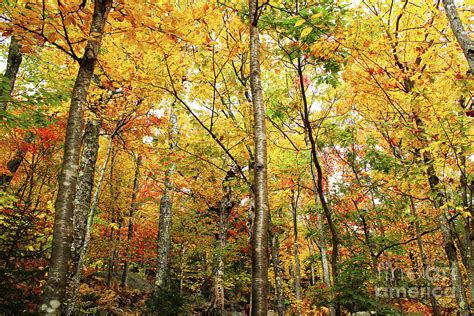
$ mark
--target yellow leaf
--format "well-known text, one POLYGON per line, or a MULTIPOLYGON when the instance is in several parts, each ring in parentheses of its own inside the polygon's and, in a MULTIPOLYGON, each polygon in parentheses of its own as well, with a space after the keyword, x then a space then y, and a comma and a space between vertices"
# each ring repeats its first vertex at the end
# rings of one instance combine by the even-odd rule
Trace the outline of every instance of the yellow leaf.
POLYGON ((317 13, 313 15, 312 14, 311 19, 316 19, 322 16, 324 14, 322 13, 317 13))
POLYGON ((301 19, 297 21, 294 26, 297 27, 305 23, 305 19, 301 19))
POLYGON ((307 27, 306 27, 302 30, 301 35, 302 38, 307 36, 307 35, 311 33, 312 29, 312 28, 313 27, 309 26, 307 27))

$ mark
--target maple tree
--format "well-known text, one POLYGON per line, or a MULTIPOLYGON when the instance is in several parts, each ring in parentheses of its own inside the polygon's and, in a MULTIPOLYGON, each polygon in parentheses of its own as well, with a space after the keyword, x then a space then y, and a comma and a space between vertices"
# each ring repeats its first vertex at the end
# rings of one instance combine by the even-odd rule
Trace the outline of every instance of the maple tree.
POLYGON ((0 312, 5 313, 77 314, 102 312, 177 315, 197 313, 216 316, 231 312, 264 316, 275 310, 278 315, 339 315, 358 312, 468 315, 473 312, 474 270, 472 127, 474 82, 472 76, 472 10, 467 1, 315 1, 176 1, 122 0, 18 1, 0 3, 2 74, 0 82, 1 155, 0 164, 0 312))

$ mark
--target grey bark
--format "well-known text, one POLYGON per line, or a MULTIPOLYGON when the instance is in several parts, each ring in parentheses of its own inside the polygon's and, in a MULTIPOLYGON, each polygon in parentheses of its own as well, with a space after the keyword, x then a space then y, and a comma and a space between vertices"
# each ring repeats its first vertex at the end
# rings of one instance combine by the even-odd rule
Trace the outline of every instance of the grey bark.
POLYGON ((252 316, 268 315, 268 262, 269 258, 268 245, 269 210, 268 201, 267 174, 267 148, 265 118, 265 106, 263 102, 262 88, 260 74, 260 66, 259 45, 260 47, 258 24, 259 12, 257 0, 250 0, 249 4, 250 40, 250 82, 254 116, 254 140, 255 146, 254 153, 255 157, 254 172, 254 182, 253 187, 255 195, 255 218, 253 226, 252 244, 252 316))
MULTIPOLYGON (((168 286, 169 270, 169 260, 171 245, 171 231, 172 209, 173 184, 172 177, 176 168, 176 164, 173 162, 165 174, 164 185, 164 191, 160 203, 160 212, 158 228, 157 257, 157 269, 155 281, 155 292, 158 292, 162 288, 168 286)), ((176 115, 172 107, 170 114, 171 131, 170 132, 170 150, 174 151, 177 145, 178 124, 176 115)))
POLYGON ((73 219, 74 235, 72 246, 72 259, 71 270, 73 275, 76 273, 77 267, 84 241, 87 223, 87 219, 91 204, 92 195, 97 157, 98 157, 99 141, 99 134, 101 123, 101 121, 97 119, 87 121, 84 134, 83 147, 81 155, 77 187, 74 203, 74 215, 73 219))
POLYGON ((84 235, 83 244, 81 249, 79 258, 73 279, 71 294, 71 298, 70 303, 67 310, 67 314, 70 315, 74 313, 77 305, 77 293, 79 288, 82 275, 82 270, 85 258, 86 258, 89 244, 90 242, 93 223, 95 212, 99 199, 100 192, 104 179, 105 173, 110 157, 113 145, 113 139, 115 135, 115 131, 110 137, 110 138, 105 158, 103 165, 101 169, 97 185, 91 205, 87 215, 87 222, 84 235))
POLYGON ((121 279, 121 285, 122 287, 126 285, 128 275, 129 265, 131 258, 131 242, 133 238, 133 228, 134 230, 133 221, 133 217, 135 212, 137 208, 137 198, 139 186, 140 169, 142 157, 138 156, 136 159, 136 164, 132 194, 131 200, 131 204, 129 212, 129 217, 127 239, 126 258, 121 279))
POLYGON ((68 275, 71 257, 71 249, 73 234, 73 214, 74 202, 79 166, 78 166, 84 116, 84 108, 91 80, 97 59, 107 17, 112 5, 112 0, 95 0, 94 10, 89 35, 84 53, 80 61, 80 65, 73 90, 68 119, 62 168, 59 178, 59 188, 55 206, 55 213, 52 251, 49 265, 47 282, 44 289, 43 299, 40 308, 40 313, 54 315, 59 314, 63 305, 66 293, 68 275))
POLYGON ((444 5, 446 13, 448 19, 452 30, 460 46, 469 65, 470 69, 471 75, 474 75, 474 41, 472 40, 464 27, 460 18, 453 0, 443 0, 444 5))

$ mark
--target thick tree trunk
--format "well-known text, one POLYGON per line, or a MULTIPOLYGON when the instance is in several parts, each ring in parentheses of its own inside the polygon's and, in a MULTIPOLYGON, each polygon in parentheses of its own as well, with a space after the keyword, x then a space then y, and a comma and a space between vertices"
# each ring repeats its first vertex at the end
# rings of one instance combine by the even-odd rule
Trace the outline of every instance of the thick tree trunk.
POLYGON ((271 243, 272 264, 274 272, 275 284, 276 310, 277 309, 278 316, 285 316, 285 300, 284 296, 282 279, 280 266, 279 245, 279 235, 270 231, 271 243))
POLYGON ((135 212, 137 208, 137 198, 139 186, 139 179, 141 162, 142 158, 139 155, 136 160, 136 167, 135 171, 133 188, 132 192, 131 205, 129 213, 128 232, 127 237, 126 258, 121 279, 121 287, 125 286, 127 281, 128 275, 129 265, 131 258, 131 243, 133 236, 133 217, 135 212))
POLYGON ((267 180, 267 151, 265 117, 265 106, 263 102, 262 90, 260 74, 259 45, 260 47, 258 24, 259 12, 257 0, 250 0, 249 4, 250 36, 250 81, 254 114, 254 138, 255 146, 254 153, 255 157, 254 172, 255 215, 252 238, 252 316, 267 315, 268 309, 268 262, 269 258, 268 249, 268 236, 269 214, 267 180))
MULTIPOLYGON (((176 168, 176 164, 172 163, 171 167, 167 171, 165 175, 164 186, 164 191, 160 203, 160 212, 158 230, 157 269, 155 281, 155 292, 158 292, 162 288, 168 286, 169 270, 169 258, 171 246, 171 230, 172 208, 173 183, 172 178, 176 168)), ((170 150, 174 151, 177 145, 178 124, 176 115, 172 107, 170 114, 171 131, 170 132, 170 150)))
POLYGON ((423 268, 422 277, 426 283, 428 288, 428 295, 429 297, 433 315, 437 316, 441 315, 439 309, 436 299, 432 294, 432 284, 429 278, 427 278, 427 275, 429 268, 428 260, 425 251, 421 233, 421 229, 419 221, 416 214, 416 208, 414 199, 410 196, 410 211, 412 216, 417 217, 414 224, 416 237, 421 259, 423 268))
POLYGON ((79 173, 75 199, 74 202, 74 215, 73 219, 74 235, 72 246, 72 259, 71 270, 73 276, 76 273, 79 260, 84 241, 88 214, 91 206, 92 192, 94 184, 94 178, 99 146, 99 134, 101 122, 98 118, 87 122, 86 124, 80 163, 79 173))
POLYGON ((22 60, 21 46, 18 40, 15 36, 12 36, 11 41, 9 47, 6 69, 0 85, 0 110, 6 111, 7 105, 14 87, 17 76, 22 60))
POLYGON ((87 42, 84 54, 80 61, 80 66, 73 90, 66 131, 66 135, 62 169, 59 178, 59 188, 55 206, 55 213, 52 251, 49 265, 47 282, 44 289, 43 300, 39 310, 43 314, 59 314, 65 298, 71 255, 71 248, 73 236, 73 208, 79 165, 78 167, 84 115, 84 107, 103 35, 107 17, 112 5, 112 0, 95 0, 94 11, 90 31, 90 37, 87 42))
POLYGON ((77 305, 77 293, 79 288, 82 275, 82 270, 85 258, 87 254, 88 248, 90 242, 93 223, 95 212, 99 199, 100 192, 104 179, 105 173, 109 159, 111 155, 113 144, 113 139, 115 135, 115 131, 110 137, 110 139, 107 150, 104 162, 100 172, 99 178, 92 202, 87 215, 87 221, 84 234, 83 242, 79 258, 72 282, 71 298, 70 303, 67 310, 67 314, 69 315, 73 314, 77 305))
POLYGON ((459 44, 462 49, 470 68, 471 75, 474 75, 474 42, 469 35, 465 29, 459 16, 455 5, 453 0, 443 0, 444 5, 446 13, 448 19, 452 30, 459 44))

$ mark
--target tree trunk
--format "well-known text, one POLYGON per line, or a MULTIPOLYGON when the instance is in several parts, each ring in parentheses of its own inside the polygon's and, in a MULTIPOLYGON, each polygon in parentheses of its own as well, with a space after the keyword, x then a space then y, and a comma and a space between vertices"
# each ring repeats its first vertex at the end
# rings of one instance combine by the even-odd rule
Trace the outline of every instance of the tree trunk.
POLYGON ((74 215, 73 219, 74 235, 72 246, 72 259, 71 270, 73 276, 76 273, 79 260, 84 241, 88 214, 91 206, 92 192, 94 184, 94 178, 99 146, 99 134, 101 123, 98 119, 87 121, 85 129, 79 172, 76 194, 74 202, 74 215))
POLYGON ((455 5, 453 0, 443 0, 444 5, 446 13, 448 19, 452 30, 460 46, 469 65, 470 69, 471 75, 474 75, 474 41, 470 37, 465 29, 459 16, 455 5))
MULTIPOLYGON (((158 292, 162 288, 168 286, 169 270, 169 259, 171 244, 171 229, 173 184, 172 177, 176 168, 176 164, 173 162, 165 174, 164 187, 164 191, 160 203, 160 211, 158 231, 157 269, 155 283, 155 292, 158 292)), ((178 124, 176 115, 173 108, 170 110, 170 121, 171 125, 170 138, 170 149, 173 153, 177 145, 178 124)))
POLYGON ((139 181, 140 169, 142 157, 138 156, 136 159, 136 167, 135 171, 133 188, 131 201, 131 205, 129 213, 128 232, 127 236, 126 259, 124 263, 124 266, 121 281, 121 285, 123 288, 126 284, 128 275, 129 265, 131 258, 131 243, 133 236, 133 217, 137 207, 137 197, 139 186, 139 181))
POLYGON ((48 273, 48 278, 44 289, 43 300, 39 310, 41 314, 59 314, 65 298, 71 255, 71 249, 73 234, 73 214, 74 202, 78 173, 78 168, 84 113, 84 108, 100 45, 106 22, 107 17, 112 5, 112 0, 95 0, 94 11, 89 34, 84 54, 80 61, 80 66, 73 89, 66 131, 66 135, 62 168, 59 179, 59 188, 55 206, 55 213, 52 250, 48 273))
POLYGON ((260 44, 259 39, 258 20, 259 16, 257 0, 250 0, 249 4, 250 30, 250 79, 254 117, 254 138, 255 146, 254 153, 255 157, 254 172, 254 182, 253 186, 255 194, 255 220, 253 225, 252 244, 252 316, 267 315, 268 309, 268 236, 269 214, 267 180, 267 151, 265 117, 265 107, 263 100, 260 73, 259 48, 260 44))
POLYGON ((427 275, 429 267, 428 261, 424 247, 421 232, 420 224, 416 214, 416 208, 414 198, 410 196, 410 207, 411 215, 415 217, 415 232, 418 246, 422 263, 423 268, 422 277, 426 283, 428 288, 428 295, 429 297, 433 315, 437 316, 441 315, 439 309, 436 299, 432 294, 432 284, 427 275))
POLYGON ((279 236, 277 233, 273 233, 270 229, 271 245, 272 261, 274 273, 275 281, 275 291, 276 301, 277 305, 276 305, 278 316, 285 316, 285 308, 284 301, 285 303, 283 288, 281 273, 280 267, 279 246, 279 236))
POLYGON ((99 199, 100 192, 104 178, 108 162, 112 151, 113 143, 113 139, 115 135, 115 131, 110 137, 110 139, 107 150, 104 162, 100 172, 100 174, 96 189, 87 217, 87 221, 82 248, 81 249, 79 258, 75 272, 71 293, 71 301, 69 305, 67 310, 67 314, 69 315, 73 314, 77 305, 77 293, 79 288, 82 275, 82 270, 83 266, 87 253, 91 237, 91 233, 95 212, 99 199))
POLYGON ((297 303, 297 311, 296 315, 301 315, 301 270, 299 257, 298 240, 297 214, 298 201, 299 197, 299 192, 295 194, 293 189, 292 203, 291 201, 292 209, 293 224, 294 242, 294 250, 295 270, 294 281, 295 295, 297 303))
POLYGON ((14 87, 17 76, 22 60, 21 46, 18 40, 15 36, 12 36, 10 44, 8 53, 6 69, 0 85, 0 110, 6 111, 7 105, 14 87))

